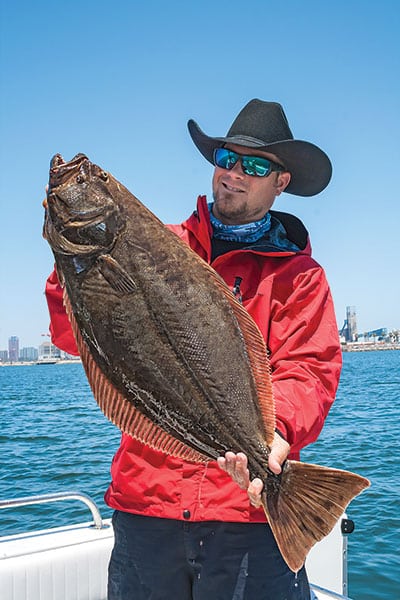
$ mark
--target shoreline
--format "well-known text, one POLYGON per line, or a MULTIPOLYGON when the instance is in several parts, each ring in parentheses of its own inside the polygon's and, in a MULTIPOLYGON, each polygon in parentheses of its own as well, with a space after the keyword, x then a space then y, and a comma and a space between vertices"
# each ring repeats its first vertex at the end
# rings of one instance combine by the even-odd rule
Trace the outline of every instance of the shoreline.
MULTIPOLYGON (((381 351, 391 351, 400 350, 400 343, 372 343, 352 342, 350 343, 342 343, 341 348, 342 352, 358 352, 381 351)), ((44 364, 44 365, 48 366, 56 364, 81 364, 82 362, 78 356, 76 359, 60 359, 52 363, 42 363, 39 361, 29 361, 7 362, 0 362, 0 367, 21 366, 28 366, 44 364)))
POLYGON ((56 364, 81 364, 81 358, 75 359, 61 359, 54 361, 56 362, 48 363, 37 361, 29 361, 7 362, 0 362, 0 367, 19 366, 28 366, 39 365, 43 364, 49 366, 56 364))
POLYGON ((381 351, 400 350, 400 344, 396 343, 371 343, 353 342, 342 344, 341 345, 342 352, 360 352, 377 351, 381 351))

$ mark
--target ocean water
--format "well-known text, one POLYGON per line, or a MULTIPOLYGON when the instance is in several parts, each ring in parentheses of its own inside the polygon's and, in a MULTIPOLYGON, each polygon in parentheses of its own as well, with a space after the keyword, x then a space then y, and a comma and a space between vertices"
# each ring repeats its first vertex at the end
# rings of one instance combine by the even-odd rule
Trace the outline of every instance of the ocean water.
MULTIPOLYGON (((356 600, 390 600, 400 598, 399 573, 400 492, 399 463, 400 388, 400 351, 345 353, 343 370, 337 398, 318 441, 303 451, 303 460, 329 466, 351 470, 370 478, 372 487, 352 501, 347 512, 356 524, 355 532, 349 536, 349 595, 356 600)), ((103 517, 110 517, 111 511, 104 505, 103 494, 109 482, 109 466, 119 443, 120 433, 102 414, 94 401, 81 364, 14 366, 0 368, 0 500, 39 494, 64 491, 81 491, 92 497, 98 505, 103 517)), ((91 520, 89 510, 77 500, 40 505, 0 510, 0 535, 91 520)))

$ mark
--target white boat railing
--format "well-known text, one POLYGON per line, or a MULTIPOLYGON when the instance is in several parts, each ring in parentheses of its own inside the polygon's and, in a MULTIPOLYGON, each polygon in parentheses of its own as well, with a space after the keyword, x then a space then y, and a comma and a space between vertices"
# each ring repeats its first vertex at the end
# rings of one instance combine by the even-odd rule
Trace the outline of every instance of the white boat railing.
POLYGON ((18 507, 30 505, 41 504, 58 501, 71 500, 77 500, 82 502, 90 509, 94 523, 94 528, 98 529, 102 529, 109 526, 104 524, 99 510, 96 504, 90 497, 83 493, 79 492, 61 492, 18 498, 14 499, 0 500, 0 509, 18 507))

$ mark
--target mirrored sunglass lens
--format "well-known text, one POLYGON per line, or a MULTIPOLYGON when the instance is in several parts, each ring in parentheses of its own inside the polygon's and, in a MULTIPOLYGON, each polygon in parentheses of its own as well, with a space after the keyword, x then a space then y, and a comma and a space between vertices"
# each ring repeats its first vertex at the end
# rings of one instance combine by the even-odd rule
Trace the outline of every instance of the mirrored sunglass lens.
POLYGON ((262 177, 269 173, 271 164, 269 160, 259 157, 253 157, 247 156, 242 158, 243 169, 246 174, 262 177))
POLYGON ((235 165, 239 158, 239 155, 232 151, 230 151, 224 148, 217 148, 214 153, 214 161, 216 165, 222 168, 227 169, 231 169, 235 165))

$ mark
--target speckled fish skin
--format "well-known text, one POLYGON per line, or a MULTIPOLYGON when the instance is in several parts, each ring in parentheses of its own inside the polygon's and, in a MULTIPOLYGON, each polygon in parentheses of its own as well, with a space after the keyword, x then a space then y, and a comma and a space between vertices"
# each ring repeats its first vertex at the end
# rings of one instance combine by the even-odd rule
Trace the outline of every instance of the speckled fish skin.
POLYGON ((273 476, 268 470, 268 458, 274 434, 275 418, 270 370, 264 341, 255 323, 219 276, 112 176, 80 154, 67 163, 57 154, 51 162, 44 228, 44 234, 53 251, 67 309, 85 369, 96 400, 107 417, 124 431, 153 447, 185 459, 203 461, 221 456, 228 450, 244 452, 248 456, 250 472, 264 481, 263 506, 284 559, 294 572, 301 567, 310 548, 330 531, 352 498, 369 485, 368 480, 353 473, 286 460, 281 476, 273 476))
MULTIPOLYGON (((271 431, 267 432, 258 406, 256 388, 242 336, 238 334, 238 323, 230 303, 210 278, 205 263, 157 219, 111 176, 82 156, 64 164, 59 156, 53 159, 49 184, 46 235, 54 250, 58 270, 64 282, 79 330, 93 357, 109 381, 135 403, 154 422, 171 434, 210 458, 215 458, 228 449, 245 451, 251 456, 252 470, 259 475, 265 472, 269 450, 265 440, 271 441, 271 431)), ((271 416, 273 411, 271 391, 271 416)))

